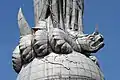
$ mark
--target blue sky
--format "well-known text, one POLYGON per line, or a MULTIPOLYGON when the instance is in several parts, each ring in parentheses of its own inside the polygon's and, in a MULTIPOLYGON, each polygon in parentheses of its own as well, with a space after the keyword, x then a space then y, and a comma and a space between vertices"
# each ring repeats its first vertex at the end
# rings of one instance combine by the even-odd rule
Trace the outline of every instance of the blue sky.
MULTIPOLYGON (((120 50, 119 52, 120 46, 119 42, 120 40, 119 34, 120 36, 120 0, 85 0, 85 4, 84 23, 84 32, 87 33, 91 33, 94 31, 96 23, 97 24, 99 25, 99 31, 104 35, 105 41, 105 47, 98 52, 97 55, 98 58, 102 69, 105 76, 106 80, 120 80, 120 61, 119 63, 120 57, 120 50)), ((1 80, 16 80, 17 75, 16 74, 12 68, 11 61, 12 52, 17 44, 18 44, 19 38, 19 31, 17 21, 17 14, 20 6, 23 10, 26 18, 31 26, 34 26, 33 9, 32 0, 0 0, 0 41, 0 50, 1 54, 0 59, 0 76, 1 80)))

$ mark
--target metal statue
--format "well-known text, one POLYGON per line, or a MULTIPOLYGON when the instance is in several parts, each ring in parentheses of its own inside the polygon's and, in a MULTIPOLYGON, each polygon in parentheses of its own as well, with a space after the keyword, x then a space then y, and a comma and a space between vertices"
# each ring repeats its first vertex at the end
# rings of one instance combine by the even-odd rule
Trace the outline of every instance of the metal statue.
POLYGON ((95 53, 99 50, 104 46, 103 37, 97 30, 91 34, 84 34, 83 29, 83 24, 84 4, 84 0, 34 0, 34 9, 35 23, 35 27, 31 28, 29 24, 27 22, 22 12, 21 7, 18 13, 18 21, 20 32, 20 38, 18 46, 17 46, 13 52, 12 59, 13 67, 14 69, 18 74, 17 80, 104 80, 104 77, 100 69, 100 67, 98 61, 98 59, 91 53, 95 53))

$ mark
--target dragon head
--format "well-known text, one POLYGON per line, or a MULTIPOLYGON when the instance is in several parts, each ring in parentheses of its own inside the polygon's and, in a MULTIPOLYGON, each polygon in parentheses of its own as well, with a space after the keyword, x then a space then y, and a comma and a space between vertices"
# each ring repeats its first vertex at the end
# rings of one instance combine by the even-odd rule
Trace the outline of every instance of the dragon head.
POLYGON ((103 37, 99 32, 95 32, 92 34, 86 35, 80 38, 78 38, 78 41, 81 45, 83 51, 86 52, 91 53, 95 53, 96 52, 104 46, 104 41, 103 43, 104 39, 103 37))

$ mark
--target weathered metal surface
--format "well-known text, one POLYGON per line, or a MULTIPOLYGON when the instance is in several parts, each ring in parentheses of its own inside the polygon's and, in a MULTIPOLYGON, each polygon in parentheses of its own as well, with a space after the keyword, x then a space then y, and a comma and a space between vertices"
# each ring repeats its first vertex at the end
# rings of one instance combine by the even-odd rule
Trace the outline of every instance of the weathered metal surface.
POLYGON ((29 34, 32 34, 32 30, 31 29, 24 16, 22 12, 22 9, 20 7, 18 14, 18 23, 20 31, 20 35, 21 37, 29 34))
POLYGON ((75 52, 72 53, 67 55, 59 55, 55 53, 49 53, 51 54, 43 58, 39 59, 40 58, 35 58, 32 62, 28 64, 23 66, 18 76, 17 80, 103 80, 104 78, 102 73, 101 72, 101 71, 97 65, 91 60, 82 54, 75 52))
POLYGON ((84 0, 34 0, 34 5, 35 23, 35 27, 31 29, 28 24, 23 15, 21 9, 20 10, 18 14, 18 22, 20 30, 21 37, 20 38, 19 45, 18 45, 13 53, 12 61, 13 63, 13 67, 18 74, 18 76, 17 80, 104 80, 104 77, 101 71, 99 66, 98 59, 94 56, 91 54, 96 52, 101 49, 104 45, 104 39, 102 35, 97 31, 87 35, 83 33, 83 18, 84 4, 84 0))

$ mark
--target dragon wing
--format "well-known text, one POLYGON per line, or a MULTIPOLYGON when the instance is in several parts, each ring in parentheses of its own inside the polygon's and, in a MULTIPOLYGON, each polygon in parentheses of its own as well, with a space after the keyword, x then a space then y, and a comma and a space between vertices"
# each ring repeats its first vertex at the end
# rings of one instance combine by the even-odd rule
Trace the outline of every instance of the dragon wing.
POLYGON ((48 9, 48 0, 33 0, 34 2, 34 9, 35 23, 35 27, 37 25, 39 20, 43 20, 44 22, 45 18, 50 14, 46 12, 49 12, 47 11, 48 9))
POLYGON ((20 36, 24 36, 30 34, 32 34, 32 31, 30 27, 29 26, 29 25, 26 20, 22 12, 22 9, 20 7, 18 14, 18 23, 20 31, 20 36))

